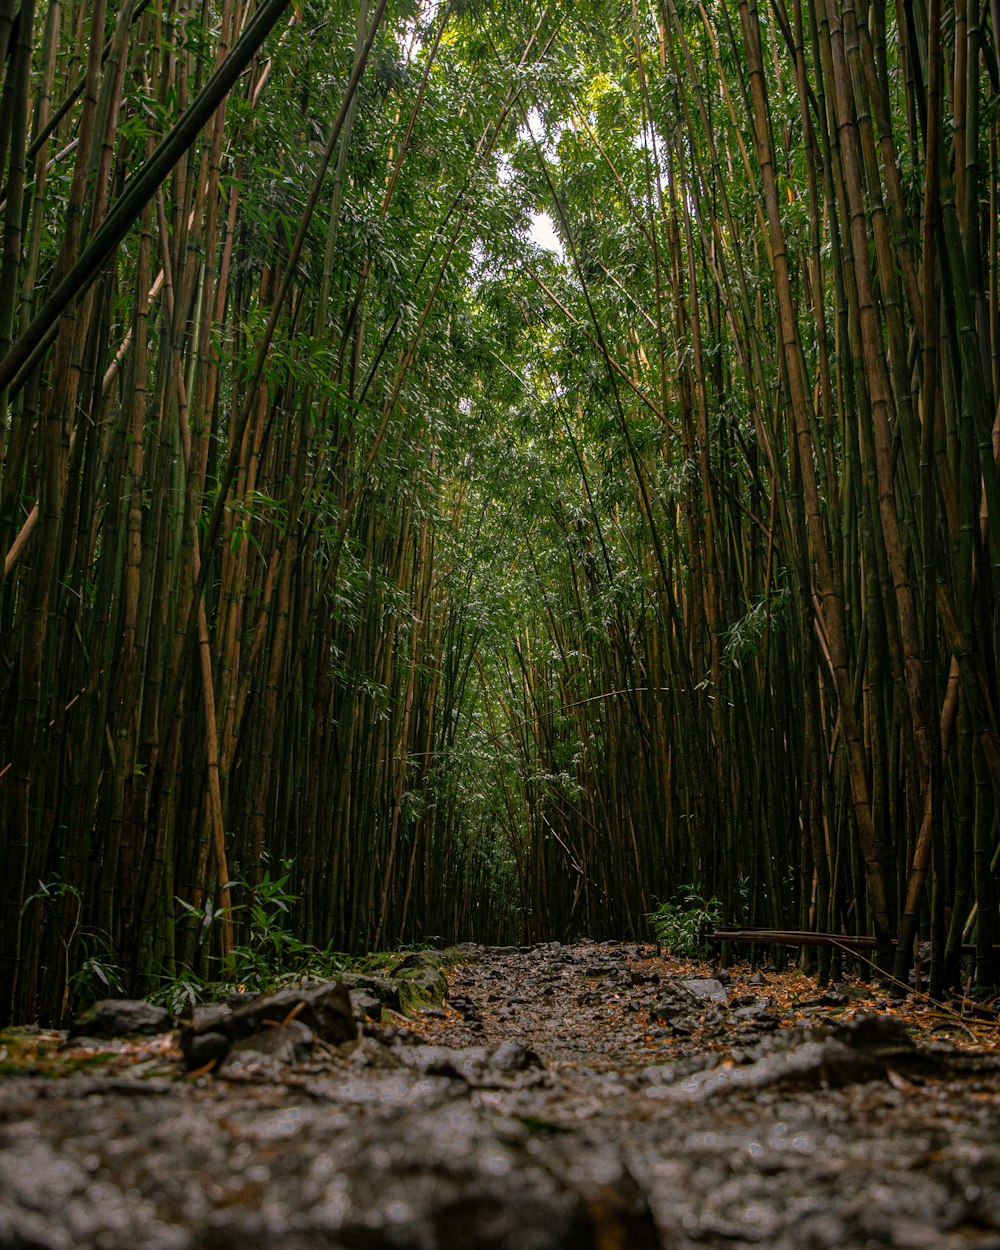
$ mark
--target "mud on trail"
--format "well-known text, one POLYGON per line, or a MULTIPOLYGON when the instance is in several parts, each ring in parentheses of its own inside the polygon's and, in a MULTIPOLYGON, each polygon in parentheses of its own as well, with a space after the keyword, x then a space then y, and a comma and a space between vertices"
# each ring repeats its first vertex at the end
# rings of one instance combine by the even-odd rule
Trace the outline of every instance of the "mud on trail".
POLYGON ((104 1034, 142 1026, 141 1041, 8 1033, 0 1043, 0 1205, 0 1247, 63 1247, 339 1250, 692 1250, 696 1247, 857 1250, 880 1247, 1000 1249, 1000 1051, 995 1024, 963 1024, 932 1008, 895 1009, 866 986, 847 984, 822 992, 804 975, 711 970, 634 944, 580 943, 517 949, 464 947, 448 976, 447 998, 404 1019, 405 989, 442 990, 442 962, 432 954, 407 955, 387 976, 348 977, 350 994, 318 985, 253 1004, 204 1009, 180 1037, 152 1014, 94 1016, 79 1027, 104 1034))

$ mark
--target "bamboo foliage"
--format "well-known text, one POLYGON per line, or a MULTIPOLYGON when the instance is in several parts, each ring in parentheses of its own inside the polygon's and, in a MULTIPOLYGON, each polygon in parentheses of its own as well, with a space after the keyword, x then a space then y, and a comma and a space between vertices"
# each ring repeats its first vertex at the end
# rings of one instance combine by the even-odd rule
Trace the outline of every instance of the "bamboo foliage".
POLYGON ((0 843, 0 980, 4 1017, 57 1019, 103 975, 138 993, 182 972, 207 976, 253 942, 252 900, 280 874, 298 900, 288 919, 306 944, 357 948, 436 935, 496 940, 642 931, 644 912, 686 886, 719 899, 731 922, 874 934, 880 961, 905 982, 915 941, 930 940, 935 993, 959 976, 963 941, 975 942, 977 985, 995 984, 1000 765, 996 572, 1000 564, 1000 331, 997 6, 954 0, 691 3, 595 0, 576 6, 385 3, 38 4, 0 5, 0 548, 0 843), (562 249, 546 252, 526 235, 535 212, 548 212, 562 249))
POLYGON ((245 938, 246 895, 281 858, 295 864, 309 940, 342 945, 450 924, 456 886, 472 870, 452 850, 465 828, 414 805, 454 718, 435 712, 440 698, 462 701, 468 661, 443 647, 456 622, 442 600, 429 507, 442 491, 437 447, 457 392, 439 388, 437 429, 419 435, 405 458, 385 455, 386 440, 416 431, 428 377, 423 340, 433 331, 472 204, 465 191, 488 157, 518 86, 506 81, 499 114, 479 102, 464 120, 473 155, 438 169, 455 194, 398 254, 416 319, 385 298, 389 269, 377 243, 395 193, 412 197, 431 155, 421 108, 453 90, 429 74, 450 14, 433 6, 419 13, 404 43, 382 0, 352 14, 225 2, 206 24, 186 6, 20 10, 4 99, 5 299, 0 318, 8 417, 3 424, 4 639, 3 837, 10 870, 3 882, 4 1015, 58 1017, 70 1002, 72 969, 103 969, 139 991, 245 938), (372 207, 350 205, 361 234, 345 232, 346 189, 362 172, 383 185, 372 207), (313 48, 305 33, 315 20, 348 32, 313 48), (43 36, 41 73, 31 75, 31 34, 43 36), (274 96, 296 106, 280 123, 266 111, 274 96), (188 915, 216 918, 208 945, 188 915), (365 71, 374 48, 378 66, 368 86, 365 71))
MULTIPOLYGON (((884 964, 896 938, 895 975, 904 982, 917 934, 931 939, 935 992, 956 976, 961 936, 976 927, 983 986, 996 977, 988 957, 996 910, 996 778, 977 789, 955 743, 982 755, 982 780, 995 758, 997 633, 992 565, 997 459, 995 293, 986 294, 984 274, 995 273, 995 165, 986 173, 982 117, 995 114, 994 29, 975 6, 749 4, 631 8, 629 59, 606 59, 599 77, 583 78, 569 107, 543 102, 565 130, 543 171, 579 291, 557 278, 536 279, 562 315, 551 341, 585 335, 608 369, 609 389, 563 361, 550 393, 576 387, 591 411, 620 406, 616 379, 628 374, 636 403, 617 441, 635 487, 634 513, 648 530, 618 552, 629 568, 645 546, 645 602, 629 604, 624 634, 603 658, 583 624, 623 572, 610 567, 582 601, 572 567, 556 580, 574 589, 538 622, 564 659, 551 676, 519 665, 531 704, 507 700, 509 720, 557 721, 579 691, 631 691, 636 720, 620 723, 599 771, 581 763, 564 784, 581 785, 585 801, 626 791, 625 809, 602 811, 607 846, 587 845, 582 810, 546 831, 547 812, 531 827, 551 924, 610 929, 608 895, 589 906, 587 885, 628 859, 633 830, 659 826, 661 838, 637 858, 631 890, 689 879, 754 917, 798 915, 805 925, 874 929, 884 964), (635 455, 643 406, 661 414, 658 449, 635 455), (636 668, 657 694, 655 720, 636 707, 636 668), (615 235, 626 224, 640 241, 641 265, 615 235), (983 840, 973 888, 972 812, 983 840), (566 646, 564 611, 587 632, 566 646), (650 491, 649 482, 670 482, 680 465, 680 489, 650 491), (647 293, 638 311, 619 297, 634 289, 647 293), (603 100, 614 98, 617 114, 608 129, 603 100), (644 774, 659 803, 646 808, 644 774), (747 418, 733 421, 734 393, 747 418)), ((552 756, 549 736, 519 737, 526 760, 552 756)), ((595 720, 590 709, 567 738, 586 753, 595 720)), ((601 524, 590 487, 582 504, 590 527, 601 524)))

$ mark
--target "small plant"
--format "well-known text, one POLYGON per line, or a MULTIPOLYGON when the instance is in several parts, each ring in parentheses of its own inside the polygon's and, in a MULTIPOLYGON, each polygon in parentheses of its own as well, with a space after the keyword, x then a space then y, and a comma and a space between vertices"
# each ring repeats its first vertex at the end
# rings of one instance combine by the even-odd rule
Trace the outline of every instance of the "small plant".
POLYGON ((664 902, 644 917, 651 925, 658 946, 668 948, 672 954, 694 958, 704 953, 705 947, 704 940, 706 934, 717 926, 721 918, 721 902, 716 896, 706 900, 693 884, 680 886, 675 896, 676 901, 664 902))
POLYGON ((288 890, 292 861, 282 860, 283 875, 273 877, 268 869, 255 887, 242 880, 231 881, 230 889, 249 895, 249 902, 226 909, 215 907, 209 900, 199 907, 177 898, 189 923, 194 922, 199 928, 198 952, 202 951, 216 924, 227 914, 247 911, 246 939, 220 961, 213 957, 210 962, 222 965, 217 978, 204 980, 189 968, 181 969, 175 976, 166 978, 154 997, 178 1015, 187 1012, 199 1002, 233 990, 261 992, 308 977, 327 979, 341 971, 350 961, 350 957, 333 949, 321 950, 299 938, 288 926, 291 909, 300 899, 288 890))
POLYGON ((110 937, 101 930, 89 927, 81 928, 82 894, 78 888, 57 878, 47 882, 39 881, 37 890, 25 899, 21 909, 23 915, 33 903, 48 909, 61 902, 72 909, 72 921, 67 934, 59 935, 63 950, 64 974, 62 1016, 66 1017, 72 1007, 78 1008, 109 995, 124 994, 124 972, 116 961, 110 937), (75 957, 76 967, 72 966, 71 957, 75 957))
MULTIPOLYGON (((300 898, 288 891, 289 871, 274 879, 267 869, 258 885, 251 887, 250 919, 248 941, 234 948, 224 963, 225 976, 242 984, 263 988, 289 975, 299 975, 322 958, 316 948, 297 937, 287 926, 290 909, 300 898)), ((282 868, 290 869, 292 863, 282 860, 282 868)))
POLYGON ((78 934, 83 960, 69 980, 70 1001, 78 1006, 109 996, 117 997, 125 994, 124 971, 115 960, 108 937, 99 930, 85 929, 78 934))
POLYGON ((164 978, 163 983, 150 997, 151 1001, 167 1007, 175 1019, 189 1017, 194 1007, 208 996, 208 986, 197 974, 188 969, 182 969, 176 976, 164 978))

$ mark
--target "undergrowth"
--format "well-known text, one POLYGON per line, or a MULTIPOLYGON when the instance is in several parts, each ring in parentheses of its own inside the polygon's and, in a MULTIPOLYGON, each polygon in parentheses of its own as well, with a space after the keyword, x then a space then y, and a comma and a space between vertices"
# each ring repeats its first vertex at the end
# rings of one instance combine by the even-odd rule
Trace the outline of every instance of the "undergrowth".
POLYGON ((673 900, 662 903, 644 917, 649 923, 658 946, 669 950, 672 954, 692 958, 700 957, 706 953, 706 935, 718 927, 722 914, 720 900, 714 896, 706 900, 693 884, 679 886, 673 900))
MULTIPOLYGON (((345 974, 382 977, 394 981, 403 1011, 409 1013, 421 1007, 440 1003, 448 989, 443 971, 468 958, 468 952, 455 947, 438 948, 433 942, 411 943, 393 950, 354 955, 330 948, 321 949, 300 939, 290 927, 291 909, 301 900, 288 890, 291 864, 283 861, 284 874, 272 877, 268 871, 256 887, 235 881, 232 886, 248 892, 246 937, 228 956, 214 962, 219 975, 204 977, 187 967, 166 978, 150 998, 168 1007, 176 1017, 187 1015, 196 1004, 245 994, 251 995, 333 979, 345 974)), ((200 948, 227 912, 208 903, 200 908, 178 898, 183 914, 180 920, 199 925, 200 948)), ((230 914, 244 909, 244 904, 229 908, 230 914)))

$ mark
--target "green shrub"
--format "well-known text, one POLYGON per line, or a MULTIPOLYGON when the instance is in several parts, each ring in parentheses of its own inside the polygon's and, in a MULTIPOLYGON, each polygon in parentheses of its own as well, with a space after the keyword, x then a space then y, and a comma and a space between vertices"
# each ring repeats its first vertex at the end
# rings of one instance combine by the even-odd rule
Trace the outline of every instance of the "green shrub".
POLYGON ((721 902, 716 896, 706 900, 694 885, 688 884, 680 887, 674 897, 676 901, 664 902, 645 916, 651 927, 658 946, 667 948, 672 954, 695 958, 705 953, 705 935, 718 926, 721 918, 721 902))

